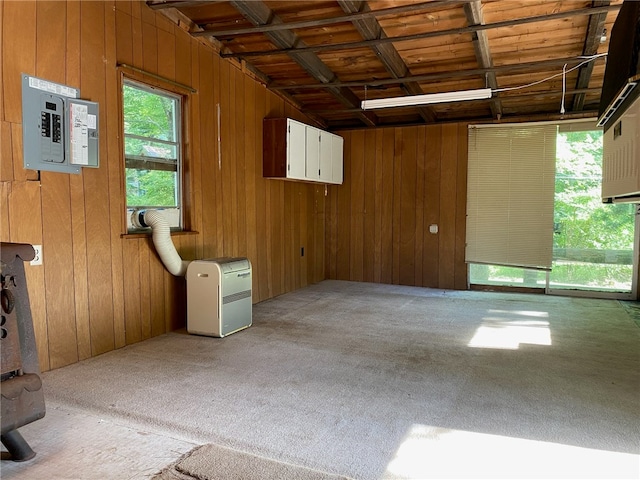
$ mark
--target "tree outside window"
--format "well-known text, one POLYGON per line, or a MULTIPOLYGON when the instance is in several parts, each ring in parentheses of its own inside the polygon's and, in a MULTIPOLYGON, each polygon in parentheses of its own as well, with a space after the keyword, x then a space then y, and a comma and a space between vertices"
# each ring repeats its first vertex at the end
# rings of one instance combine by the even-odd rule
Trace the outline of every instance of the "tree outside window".
POLYGON ((165 91, 127 80, 123 86, 124 140, 127 210, 146 208, 160 208, 165 209, 172 228, 181 228, 180 218, 181 198, 181 97, 165 91))

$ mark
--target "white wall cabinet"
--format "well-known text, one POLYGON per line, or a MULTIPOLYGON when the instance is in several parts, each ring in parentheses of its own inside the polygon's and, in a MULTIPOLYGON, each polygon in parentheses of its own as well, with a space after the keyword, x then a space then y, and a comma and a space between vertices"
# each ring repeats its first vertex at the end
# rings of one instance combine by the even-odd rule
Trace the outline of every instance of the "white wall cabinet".
POLYGON ((263 176, 269 178, 276 178, 332 184, 341 184, 343 180, 343 138, 339 136, 288 118, 278 118, 274 119, 265 119, 263 123, 263 176))

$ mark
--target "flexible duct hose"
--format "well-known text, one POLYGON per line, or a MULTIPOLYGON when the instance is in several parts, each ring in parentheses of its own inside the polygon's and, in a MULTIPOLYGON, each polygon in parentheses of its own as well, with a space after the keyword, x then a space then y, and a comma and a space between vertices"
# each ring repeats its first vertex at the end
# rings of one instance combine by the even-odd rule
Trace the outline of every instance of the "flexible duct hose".
POLYGON ((155 248, 167 270, 175 276, 184 276, 190 261, 182 260, 175 248, 170 236, 170 228, 168 223, 160 211, 154 210, 141 210, 133 212, 132 219, 132 223, 138 227, 150 227, 152 230, 152 237, 155 248))

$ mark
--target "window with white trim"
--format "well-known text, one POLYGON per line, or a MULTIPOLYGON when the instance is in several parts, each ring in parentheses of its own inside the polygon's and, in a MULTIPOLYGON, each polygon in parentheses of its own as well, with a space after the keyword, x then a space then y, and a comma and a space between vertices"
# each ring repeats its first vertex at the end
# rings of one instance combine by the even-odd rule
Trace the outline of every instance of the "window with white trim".
POLYGON ((129 232, 137 230, 131 225, 130 218, 133 211, 151 208, 161 210, 172 229, 179 230, 183 229, 182 200, 182 123, 183 99, 181 95, 125 78, 122 91, 123 105, 125 175, 126 204, 129 232))

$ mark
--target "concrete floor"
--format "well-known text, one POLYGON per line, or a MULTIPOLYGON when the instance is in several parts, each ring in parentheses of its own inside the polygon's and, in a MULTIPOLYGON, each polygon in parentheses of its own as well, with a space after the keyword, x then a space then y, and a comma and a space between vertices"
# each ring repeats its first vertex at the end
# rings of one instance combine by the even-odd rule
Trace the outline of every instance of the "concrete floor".
POLYGON ((36 457, 27 462, 15 462, 5 459, 5 450, 0 467, 0 477, 4 480, 17 479, 40 480, 114 480, 151 478, 154 474, 196 446, 196 444, 170 437, 166 434, 150 431, 109 418, 101 418, 80 410, 47 401, 47 410, 44 418, 18 429, 22 435, 36 453, 36 457))

